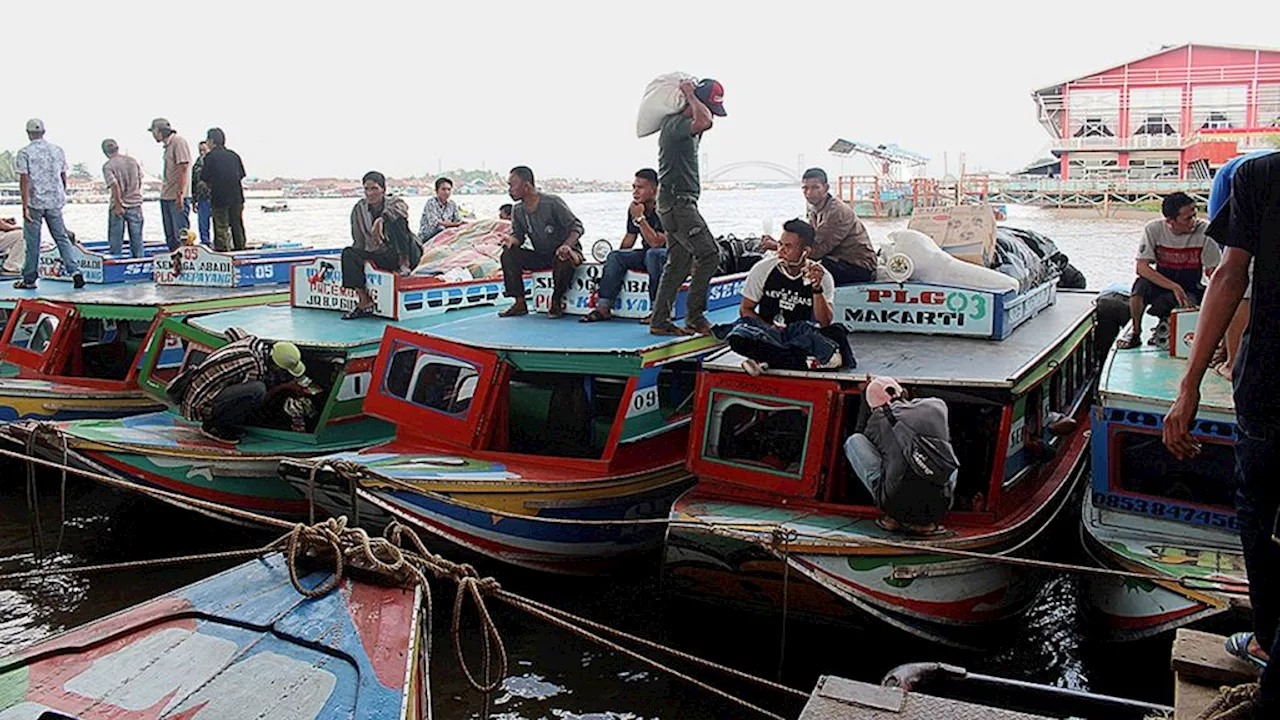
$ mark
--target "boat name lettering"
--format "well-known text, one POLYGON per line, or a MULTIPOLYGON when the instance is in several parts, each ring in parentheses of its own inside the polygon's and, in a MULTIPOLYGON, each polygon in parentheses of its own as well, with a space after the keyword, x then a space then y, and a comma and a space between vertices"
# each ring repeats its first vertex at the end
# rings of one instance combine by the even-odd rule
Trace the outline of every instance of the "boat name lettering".
POLYGON ((924 325, 950 327, 964 327, 966 319, 964 313, 923 310, 881 310, 858 308, 846 308, 843 320, 845 324, 855 324, 859 323, 872 324, 924 325))
POLYGON ((883 303, 901 305, 929 305, 942 306, 952 313, 958 314, 967 312, 970 319, 977 320, 986 316, 988 311, 988 300, 984 294, 953 291, 923 290, 916 292, 903 288, 892 289, 884 288, 869 288, 867 292, 867 303, 883 303))
POLYGON ((1099 492, 1093 492, 1092 505, 1133 513, 1226 529, 1233 531, 1238 530, 1238 521, 1236 516, 1216 512, 1206 509, 1182 506, 1171 503, 1099 492))
POLYGON ((712 284, 708 291, 708 302, 730 299, 740 295, 745 285, 745 277, 731 282, 725 282, 717 284, 712 284))
POLYGON ((429 288, 424 292, 427 306, 433 308, 489 304, 496 302, 503 292, 503 284, 495 282, 458 287, 441 287, 429 288))

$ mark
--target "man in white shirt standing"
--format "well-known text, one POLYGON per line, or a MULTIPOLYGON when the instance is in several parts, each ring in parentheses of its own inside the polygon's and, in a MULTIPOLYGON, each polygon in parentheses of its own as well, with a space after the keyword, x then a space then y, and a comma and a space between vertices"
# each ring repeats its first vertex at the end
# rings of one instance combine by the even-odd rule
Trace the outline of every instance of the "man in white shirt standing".
POLYGON ((19 151, 15 158, 15 168, 20 177, 21 195, 25 222, 23 228, 26 254, 21 278, 14 286, 19 289, 33 289, 37 287, 41 226, 46 223, 58 249, 67 276, 72 278, 77 289, 82 288, 84 284, 64 222, 62 211, 66 201, 66 176, 68 168, 63 150, 44 139, 45 125, 40 119, 31 119, 25 124, 30 144, 19 151))

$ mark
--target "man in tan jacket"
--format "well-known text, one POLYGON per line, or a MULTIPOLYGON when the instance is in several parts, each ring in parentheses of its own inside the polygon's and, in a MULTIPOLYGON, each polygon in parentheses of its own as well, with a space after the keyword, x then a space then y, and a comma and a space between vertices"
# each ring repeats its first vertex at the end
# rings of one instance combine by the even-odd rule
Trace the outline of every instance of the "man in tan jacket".
MULTIPOLYGON (((827 174, 820 168, 810 168, 803 173, 802 188, 807 204, 809 224, 814 227, 816 234, 810 256, 812 260, 819 261, 832 274, 836 285, 873 281, 875 277, 877 257, 865 226, 848 205, 830 194, 827 174)), ((773 238, 766 236, 762 239, 761 248, 776 250, 779 244, 773 238)))

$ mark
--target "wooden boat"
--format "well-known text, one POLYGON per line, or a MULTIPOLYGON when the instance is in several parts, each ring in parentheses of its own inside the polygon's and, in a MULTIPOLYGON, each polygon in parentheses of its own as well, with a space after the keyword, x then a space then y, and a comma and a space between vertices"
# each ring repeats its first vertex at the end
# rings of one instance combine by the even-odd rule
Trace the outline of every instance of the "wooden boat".
MULTIPOLYGON (((294 590, 284 558, 278 554, 241 564, 217 575, 40 642, 0 660, 0 718, 79 718, 83 720, 129 718, 272 718, 284 719, 396 718, 408 720, 431 716, 419 619, 423 611, 421 591, 379 586, 345 578, 335 591, 311 600, 294 590)), ((314 572, 300 579, 302 586, 312 590, 331 578, 327 572, 314 572)))
POLYGON ((260 205, 261 211, 265 213, 288 212, 290 208, 286 200, 274 200, 260 205))
POLYGON ((1111 351, 1100 377, 1098 402, 1092 414, 1092 488, 1083 501, 1081 535, 1087 552, 1104 567, 1157 574, 1164 580, 1151 581, 1104 577, 1086 577, 1085 596, 1113 640, 1132 640, 1151 636, 1235 610, 1246 610, 1247 580, 1233 500, 1234 444, 1236 425, 1231 383, 1214 373, 1208 373, 1201 387, 1201 403, 1192 434, 1202 444, 1202 453, 1192 461, 1178 461, 1162 444, 1163 419, 1174 401, 1187 361, 1172 356, 1169 351, 1151 347, 1111 351))
POLYGON ((728 351, 703 362, 688 460, 700 483, 674 503, 667 545, 666 573, 674 593, 734 606, 825 621, 855 622, 873 619, 940 643, 981 646, 985 624, 1015 616, 1035 598, 1039 578, 1025 568, 979 557, 947 555, 938 549, 996 555, 1033 552, 1083 476, 1087 457, 1086 409, 1095 372, 1092 294, 1034 290, 1027 294, 1033 303, 1045 291, 1052 303, 1035 314, 1007 312, 1006 299, 956 288, 919 290, 908 284, 887 295, 877 285, 837 287, 835 314, 855 331, 874 321, 879 332, 856 332, 849 337, 859 362, 856 370, 835 372, 771 372, 752 378, 741 369, 741 358, 728 351), (884 531, 875 522, 878 512, 844 456, 843 444, 853 431, 869 377, 892 375, 917 396, 942 397, 949 405, 953 443, 961 463, 954 505, 944 520, 945 534, 925 539, 884 531), (1056 436, 1049 429, 1052 413, 1079 420, 1068 434, 1056 436), (873 318, 865 308, 872 298, 882 305, 873 318))
POLYGON ((284 459, 281 470, 300 493, 314 493, 315 501, 334 514, 354 514, 373 526, 385 522, 389 513, 468 549, 526 568, 580 574, 603 572, 660 546, 671 501, 692 482, 684 464, 698 360, 719 344, 712 337, 654 337, 643 324, 627 320, 590 324, 541 317, 499 318, 490 310, 483 315, 417 332, 397 326, 387 329, 374 369, 365 412, 396 423, 396 440, 360 451, 331 455, 321 464, 284 459), (358 484, 373 500, 351 508, 353 473, 338 468, 358 468, 358 484))
POLYGON ((288 299, 283 290, 264 287, 229 289, 167 287, 141 282, 75 290, 68 284, 45 284, 36 290, 18 290, 7 284, 0 286, 0 359, 7 369, 0 381, 0 421, 119 417, 157 409, 163 405, 145 394, 138 384, 138 369, 159 324, 164 318, 177 319, 237 307, 259 306, 288 299))

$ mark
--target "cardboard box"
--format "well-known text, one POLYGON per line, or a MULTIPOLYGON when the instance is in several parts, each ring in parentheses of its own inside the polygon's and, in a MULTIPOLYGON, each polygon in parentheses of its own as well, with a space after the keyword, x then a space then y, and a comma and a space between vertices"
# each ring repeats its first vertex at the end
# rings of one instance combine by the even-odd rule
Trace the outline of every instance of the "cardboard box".
POLYGON ((961 205, 947 207, 915 208, 907 229, 915 230, 929 236, 943 249, 957 258, 986 268, 994 252, 996 222, 994 213, 990 205, 961 205))

